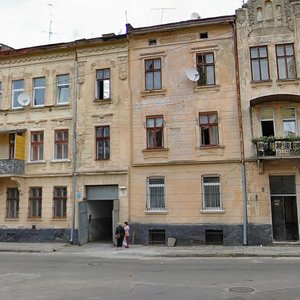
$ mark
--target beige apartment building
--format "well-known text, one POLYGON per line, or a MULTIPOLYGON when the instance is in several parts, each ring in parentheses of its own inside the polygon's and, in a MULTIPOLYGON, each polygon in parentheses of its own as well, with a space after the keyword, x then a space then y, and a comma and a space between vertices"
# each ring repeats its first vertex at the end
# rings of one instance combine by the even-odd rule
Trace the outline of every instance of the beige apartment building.
POLYGON ((243 199, 241 161, 241 149, 237 99, 234 16, 203 19, 199 18, 177 23, 140 28, 134 28, 128 24, 129 48, 130 87, 132 98, 132 145, 130 178, 129 215, 135 242, 145 244, 163 244, 171 237, 176 238, 177 244, 203 244, 207 243, 238 244, 243 243, 243 199))
POLYGON ((130 132, 129 120, 130 116, 127 57, 128 53, 126 36, 110 34, 101 38, 15 50, 6 48, 0 51, 0 241, 38 241, 61 240, 84 243, 87 241, 112 240, 113 228, 118 219, 128 219, 128 177, 130 145, 128 143, 130 132))
POLYGON ((266 244, 281 241, 299 241, 300 191, 300 145, 299 130, 300 92, 299 87, 300 62, 299 58, 300 1, 278 0, 249 0, 241 9, 237 10, 237 35, 238 45, 241 100, 245 147, 245 155, 247 174, 247 194, 248 222, 256 229, 248 234, 256 243, 266 244))

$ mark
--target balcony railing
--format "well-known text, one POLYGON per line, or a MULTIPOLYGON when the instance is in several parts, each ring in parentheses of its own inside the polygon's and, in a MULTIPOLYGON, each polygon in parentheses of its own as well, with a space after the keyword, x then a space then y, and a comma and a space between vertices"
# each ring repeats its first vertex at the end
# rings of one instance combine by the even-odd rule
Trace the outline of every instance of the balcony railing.
POLYGON ((269 141, 266 137, 266 140, 253 140, 253 142, 256 146, 257 154, 258 157, 268 157, 283 158, 287 158, 300 157, 300 139, 294 140, 293 140, 286 138, 279 138, 269 139, 269 141))
POLYGON ((23 175, 25 171, 25 163, 23 160, 9 159, 0 159, 0 175, 23 175))

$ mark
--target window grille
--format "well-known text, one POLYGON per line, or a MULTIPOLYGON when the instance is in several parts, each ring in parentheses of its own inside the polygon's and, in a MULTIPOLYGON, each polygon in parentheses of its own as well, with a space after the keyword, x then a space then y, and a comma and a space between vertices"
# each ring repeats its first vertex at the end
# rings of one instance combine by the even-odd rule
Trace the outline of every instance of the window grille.
POLYGON ((165 245, 165 230, 163 229, 151 229, 153 230, 149 230, 149 245, 165 245))
POLYGON ((202 180, 203 187, 202 185, 203 191, 203 209, 206 210, 222 210, 221 194, 220 181, 220 177, 216 176, 212 177, 203 177, 202 180))
POLYGON ((150 211, 164 211, 165 209, 165 190, 164 192, 165 186, 164 181, 164 177, 160 177, 154 178, 149 177, 148 179, 147 177, 147 210, 150 211))
POLYGON ((223 230, 212 230, 210 229, 205 231, 205 237, 206 245, 223 245, 223 230))

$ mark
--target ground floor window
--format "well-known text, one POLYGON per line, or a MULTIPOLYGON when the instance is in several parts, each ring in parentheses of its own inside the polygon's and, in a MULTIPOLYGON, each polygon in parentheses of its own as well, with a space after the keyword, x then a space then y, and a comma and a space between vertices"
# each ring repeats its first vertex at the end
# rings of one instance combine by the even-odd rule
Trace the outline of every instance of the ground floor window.
POLYGON ((160 211, 165 210, 165 181, 164 177, 148 177, 147 180, 147 207, 146 207, 148 211, 160 211))
POLYGON ((42 188, 40 187, 31 187, 29 193, 29 198, 28 217, 31 218, 41 218, 42 214, 42 188))
POLYGON ((222 210, 221 192, 220 177, 218 176, 203 176, 202 179, 202 189, 203 209, 206 210, 222 210))
POLYGON ((67 188, 65 187, 54 187, 53 202, 53 218, 66 218, 67 204, 67 188))
POLYGON ((8 188, 7 190, 6 217, 7 218, 18 218, 19 216, 19 192, 17 188, 8 188))

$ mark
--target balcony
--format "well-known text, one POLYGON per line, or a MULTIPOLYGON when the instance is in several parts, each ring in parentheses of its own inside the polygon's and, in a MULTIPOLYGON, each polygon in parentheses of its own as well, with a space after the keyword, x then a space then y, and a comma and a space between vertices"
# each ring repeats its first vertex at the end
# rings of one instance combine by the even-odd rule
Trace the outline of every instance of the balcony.
POLYGON ((3 175, 23 175, 25 171, 25 163, 23 160, 11 159, 0 159, 0 176, 3 175))
POLYGON ((252 140, 252 141, 256 147, 257 157, 261 159, 292 158, 300 158, 300 137, 285 138, 265 137, 256 139, 252 140))

